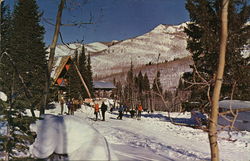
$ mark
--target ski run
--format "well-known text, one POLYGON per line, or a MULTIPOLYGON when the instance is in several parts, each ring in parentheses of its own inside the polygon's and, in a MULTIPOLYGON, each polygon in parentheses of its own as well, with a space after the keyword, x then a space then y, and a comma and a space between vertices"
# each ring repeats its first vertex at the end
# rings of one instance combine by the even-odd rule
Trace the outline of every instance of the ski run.
MULTIPOLYGON (((74 116, 70 115, 58 115, 61 109, 59 103, 54 103, 56 108, 47 110, 43 120, 38 121, 31 125, 31 129, 37 133, 37 137, 34 144, 30 148, 31 154, 39 158, 46 158, 50 156, 54 153, 63 154, 68 154, 63 156, 57 156, 56 160, 134 160, 149 160, 184 161, 182 160, 199 161, 210 160, 210 148, 207 133, 202 130, 184 126, 174 125, 169 121, 167 112, 157 112, 151 113, 143 112, 141 119, 131 118, 129 113, 125 113, 122 120, 117 119, 118 111, 116 110, 112 113, 106 111, 106 121, 100 121, 100 115, 98 121, 95 120, 94 110, 89 106, 82 105, 81 108, 76 111, 74 116)), ((237 131, 228 133, 227 131, 219 131, 219 138, 218 138, 221 160, 228 161, 246 161, 250 159, 250 132, 244 131, 237 131)), ((192 120, 189 112, 183 113, 171 113, 171 117, 177 122, 181 123, 194 124, 194 120, 192 120)), ((109 99, 106 104, 110 103, 109 99)))

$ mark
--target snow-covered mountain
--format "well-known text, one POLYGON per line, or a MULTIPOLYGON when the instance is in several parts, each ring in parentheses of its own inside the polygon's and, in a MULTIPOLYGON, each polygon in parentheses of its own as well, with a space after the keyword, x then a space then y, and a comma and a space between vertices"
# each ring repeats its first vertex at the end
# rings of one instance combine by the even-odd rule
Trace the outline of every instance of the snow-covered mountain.
POLYGON ((148 64, 155 64, 164 62, 168 62, 178 58, 182 58, 186 57, 190 55, 186 48, 186 36, 183 31, 185 24, 177 26, 159 25, 149 32, 143 35, 133 38, 122 41, 104 50, 97 55, 92 57, 92 65, 94 73, 99 77, 104 76, 108 74, 112 74, 122 72, 130 67, 131 60, 135 68, 147 65, 148 64))
MULTIPOLYGON (((126 74, 130 67, 132 61, 134 67, 135 73, 139 72, 141 70, 143 74, 146 72, 148 73, 151 82, 155 76, 155 74, 157 69, 161 71, 162 78, 161 76, 163 87, 168 88, 174 88, 177 86, 180 75, 184 72, 191 71, 189 65, 193 63, 190 57, 190 53, 186 49, 186 35, 183 31, 186 24, 184 22, 183 24, 175 26, 161 24, 157 26, 151 31, 140 36, 121 41, 113 41, 108 43, 100 42, 91 43, 85 45, 87 53, 90 53, 91 57, 91 63, 93 71, 93 75, 95 80, 113 80, 114 77, 121 80, 125 80, 126 74), (179 63, 170 62, 177 59, 179 63), (162 64, 160 65, 154 65, 156 64, 162 64), (174 66, 168 65, 170 64, 174 66)), ((71 55, 75 52, 64 45, 58 45, 56 51, 56 61, 59 61, 61 56, 71 55)), ((69 44, 69 48, 78 48, 79 52, 81 49, 81 44, 69 44)))

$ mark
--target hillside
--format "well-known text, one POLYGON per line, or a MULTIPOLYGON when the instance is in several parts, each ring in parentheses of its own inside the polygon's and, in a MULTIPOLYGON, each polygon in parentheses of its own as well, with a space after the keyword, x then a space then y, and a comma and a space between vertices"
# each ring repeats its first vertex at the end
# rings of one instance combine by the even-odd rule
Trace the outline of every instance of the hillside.
MULTIPOLYGON (((157 69, 161 71, 161 81, 164 88, 174 88, 177 86, 180 75, 184 72, 191 71, 189 67, 192 62, 190 54, 186 49, 186 36, 184 32, 185 23, 177 26, 163 25, 159 25, 149 32, 143 35, 121 41, 103 42, 98 42, 87 44, 85 45, 87 53, 91 54, 91 61, 94 80, 113 80, 114 77, 121 80, 125 80, 125 77, 132 61, 136 73, 141 70, 143 73, 147 72, 151 82, 155 76, 155 74, 157 69)), ((74 51, 63 45, 58 45, 56 51, 56 60, 55 65, 57 66, 62 56, 70 55, 74 55, 74 51)), ((81 49, 81 44, 68 44, 72 48, 78 48, 79 52, 81 49)))

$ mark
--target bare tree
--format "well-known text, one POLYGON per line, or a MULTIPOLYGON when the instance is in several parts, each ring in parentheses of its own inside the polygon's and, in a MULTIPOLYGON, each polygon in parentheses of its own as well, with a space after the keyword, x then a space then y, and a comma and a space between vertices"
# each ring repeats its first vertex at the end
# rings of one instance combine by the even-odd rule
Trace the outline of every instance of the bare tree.
POLYGON ((225 63, 225 59, 227 43, 228 31, 228 8, 229 0, 222 0, 221 19, 221 27, 220 44, 219 63, 218 65, 215 83, 215 85, 212 98, 212 106, 209 123, 209 131, 208 135, 210 144, 211 156, 211 160, 214 161, 219 161, 219 151, 217 139, 218 138, 217 133, 218 112, 220 93, 221 89, 224 71, 225 63))
MULTIPOLYGON (((59 3, 56 19, 56 24, 54 24, 49 21, 45 19, 43 20, 49 24, 55 26, 55 28, 52 43, 51 41, 49 56, 48 64, 46 74, 46 80, 44 90, 44 95, 43 106, 41 106, 40 111, 40 115, 44 114, 46 108, 48 104, 48 99, 49 89, 51 84, 50 81, 50 75, 52 71, 55 54, 55 51, 58 39, 58 37, 59 35, 64 45, 66 45, 63 41, 62 36, 60 32, 60 27, 63 26, 79 26, 79 27, 85 24, 93 24, 92 21, 92 14, 89 21, 90 22, 80 22, 78 23, 74 22, 70 24, 62 24, 62 15, 65 5, 68 3, 71 5, 78 6, 81 4, 83 5, 88 2, 87 0, 83 1, 82 0, 78 1, 73 0, 71 1, 69 0, 60 0, 60 5, 59 3), (65 2, 67 1, 67 3, 65 2)), ((81 79, 82 80, 82 76, 80 74, 79 76, 81 79)), ((78 50, 76 49, 71 49, 70 47, 70 50, 78 50)), ((89 90, 85 88, 87 91, 89 90)), ((69 48, 68 45, 67 47, 69 48)), ((82 81, 83 83, 84 84, 84 82, 82 81)), ((85 87, 86 84, 84 85, 85 87)), ((77 68, 76 69, 77 71, 77 68)), ((89 95, 89 92, 88 93, 89 95)))
POLYGON ((44 114, 45 112, 45 108, 47 107, 48 103, 48 98, 50 83, 50 76, 52 69, 54 60, 55 52, 56 45, 58 40, 58 36, 60 31, 61 22, 62 14, 65 3, 66 0, 61 0, 60 5, 59 3, 58 10, 56 20, 55 29, 53 38, 52 42, 50 46, 50 51, 48 63, 46 75, 46 80, 44 90, 44 99, 43 106, 41 106, 40 111, 40 115, 44 114))

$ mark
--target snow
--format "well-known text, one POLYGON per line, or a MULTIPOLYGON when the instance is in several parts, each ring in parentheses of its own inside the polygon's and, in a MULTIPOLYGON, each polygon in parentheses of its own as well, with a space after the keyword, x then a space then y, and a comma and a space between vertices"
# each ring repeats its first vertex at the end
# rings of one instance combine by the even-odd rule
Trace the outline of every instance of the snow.
MULTIPOLYGON (((236 117, 234 124, 234 128, 238 129, 239 130, 245 130, 250 131, 250 111, 247 111, 243 112, 239 112, 236 117)), ((229 110, 230 108, 233 109, 246 108, 250 108, 250 101, 232 100, 223 100, 219 102, 219 105, 222 110, 223 109, 229 110)), ((231 112, 227 115, 223 116, 219 116, 218 119, 218 123, 223 126, 221 127, 227 129, 229 129, 224 127, 226 126, 230 126, 231 124, 231 122, 226 119, 234 120, 234 117, 231 112), (224 118, 226 117, 227 119, 224 118)))
MULTIPOLYGON (((65 115, 61 116, 56 116, 60 111, 60 105, 56 103, 56 108, 45 111, 54 115, 44 115, 45 120, 39 121, 30 127, 38 133, 36 141, 31 147, 31 152, 38 157, 37 151, 48 154, 55 152, 63 153, 68 152, 69 159, 80 160, 107 160, 107 149, 109 149, 112 157, 117 158, 113 160, 174 160, 178 161, 185 160, 194 160, 198 161, 210 160, 210 153, 208 137, 207 133, 202 130, 183 126, 174 125, 169 121, 168 114, 164 112, 147 113, 143 112, 141 120, 130 118, 129 114, 125 114, 123 120, 117 120, 118 112, 116 111, 113 113, 106 112, 106 121, 93 121, 94 115, 93 109, 88 106, 83 106, 75 112, 74 116, 65 115), (89 151, 94 152, 89 155, 89 151), (49 149, 50 153, 46 150, 49 149)), ((243 131, 241 132, 236 131, 231 133, 231 137, 235 141, 228 141, 229 135, 227 131, 220 131, 218 140, 219 144, 221 160, 228 161, 234 160, 243 161, 250 159, 250 132, 243 131)), ((189 124, 193 122, 190 112, 184 113, 171 113, 171 117, 178 123, 185 123, 189 124)), ((107 105, 113 101, 106 100, 107 105)))
POLYGON ((49 157, 52 153, 63 154, 68 154, 69 160, 111 160, 110 155, 109 148, 108 144, 105 139, 102 135, 83 120, 77 117, 66 115, 62 116, 50 115, 43 115, 43 120, 36 121, 36 124, 31 125, 31 130, 37 133, 37 137, 34 143, 30 148, 30 152, 37 158, 45 158, 49 157))
MULTIPOLYGON (((88 44, 85 45, 87 53, 90 53, 92 70, 95 77, 99 78, 119 73, 126 72, 129 68, 132 59, 135 69, 139 68, 147 64, 151 64, 162 63, 168 61, 172 61, 178 58, 184 58, 190 56, 190 52, 186 50, 187 41, 186 43, 186 35, 183 31, 186 24, 175 25, 177 26, 163 25, 161 24, 157 26, 151 31, 142 35, 119 42, 109 46, 99 42, 88 44), (158 59, 159 53, 160 55, 159 61, 158 59)), ((68 48, 58 45, 56 51, 56 57, 73 54, 68 48)), ((70 44, 74 49, 74 45, 79 47, 79 44, 70 44)), ((162 81, 163 86, 168 85, 162 81)), ((176 72, 179 76, 180 72, 176 72)), ((179 78, 173 78, 174 80, 179 78)), ((191 68, 186 70, 191 70, 191 68)), ((183 69, 181 72, 184 72, 183 69)), ((81 48, 78 49, 81 50, 81 48)))
POLYGON ((5 102, 6 100, 7 102, 7 95, 4 93, 0 91, 0 99, 5 102))
POLYGON ((97 52, 102 51, 108 48, 108 46, 103 44, 104 43, 97 42, 93 42, 95 43, 86 44, 85 46, 87 50, 88 51, 93 52, 97 52))
POLYGON ((250 108, 250 101, 233 100, 232 100, 223 100, 219 102, 219 106, 222 108, 230 109, 230 108, 234 109, 241 108, 250 108))

